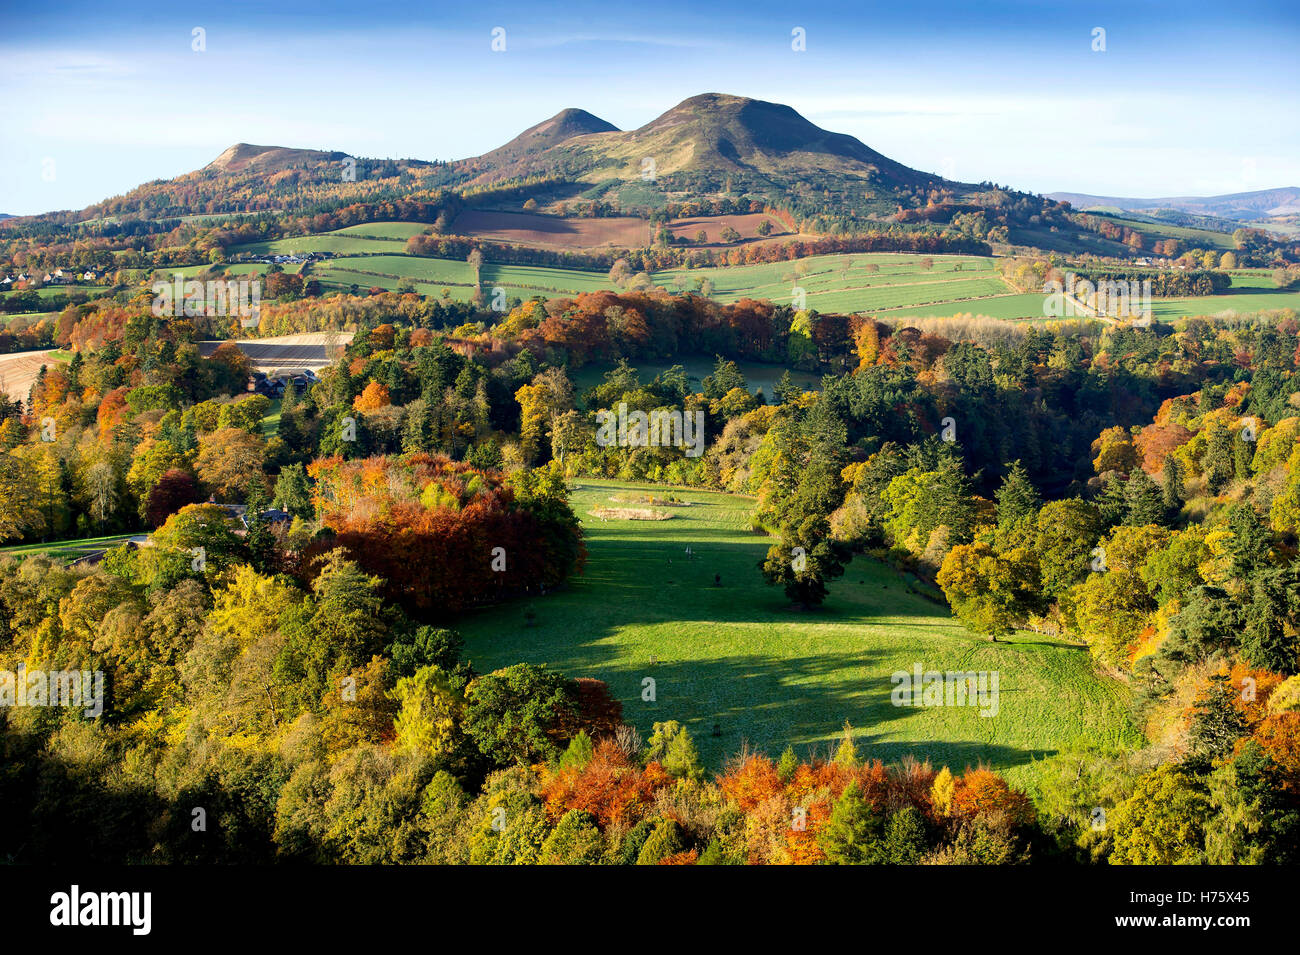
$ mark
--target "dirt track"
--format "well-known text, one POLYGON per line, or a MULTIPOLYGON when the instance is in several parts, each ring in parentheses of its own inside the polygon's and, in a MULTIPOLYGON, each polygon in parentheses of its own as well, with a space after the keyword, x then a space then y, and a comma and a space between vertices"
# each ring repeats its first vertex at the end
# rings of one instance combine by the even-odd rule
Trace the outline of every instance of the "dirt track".
MULTIPOLYGON (((240 340, 235 342, 250 360, 254 369, 268 374, 279 371, 299 371, 305 369, 317 370, 330 364, 333 358, 326 355, 327 348, 341 347, 351 341, 353 332, 320 332, 260 339, 240 340)), ((210 356, 222 342, 215 341, 199 342, 200 353, 205 357, 210 356)))
POLYGON ((32 385, 37 377, 42 366, 56 364, 59 359, 51 359, 49 350, 0 355, 0 391, 9 395, 12 399, 26 401, 32 385))

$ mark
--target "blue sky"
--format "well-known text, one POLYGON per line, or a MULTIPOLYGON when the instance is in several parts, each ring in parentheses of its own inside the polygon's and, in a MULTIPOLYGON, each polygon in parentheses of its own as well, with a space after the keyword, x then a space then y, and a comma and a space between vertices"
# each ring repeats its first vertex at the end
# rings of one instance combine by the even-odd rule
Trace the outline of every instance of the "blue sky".
POLYGON ((219 10, 185 3, 64 3, 48 8, 6 9, 0 43, 0 85, 8 112, 0 130, 0 212, 21 214, 84 206, 147 181, 197 169, 234 142, 337 149, 359 156, 453 159, 480 154, 567 106, 583 107, 624 129, 637 127, 692 94, 717 90, 787 103, 824 128, 851 134, 901 163, 966 181, 992 180, 1025 189, 1144 196, 1222 193, 1300 184, 1300 60, 1300 12, 1289 2, 1081 3, 1002 0, 980 3, 773 3, 767 2, 543 3, 259 2, 224 3, 219 10), (493 27, 505 28, 505 52, 491 50, 493 27), (791 30, 806 31, 806 51, 791 50, 791 30), (193 29, 205 30, 206 51, 192 50, 193 29), (1105 29, 1105 52, 1092 51, 1096 27, 1105 29))

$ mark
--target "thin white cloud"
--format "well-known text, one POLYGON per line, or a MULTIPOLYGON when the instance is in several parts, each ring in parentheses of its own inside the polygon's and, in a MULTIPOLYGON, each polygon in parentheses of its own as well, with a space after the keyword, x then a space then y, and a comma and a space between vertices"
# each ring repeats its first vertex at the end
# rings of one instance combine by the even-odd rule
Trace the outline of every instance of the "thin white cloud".
POLYGON ((101 53, 72 49, 64 50, 60 49, 40 50, 6 48, 0 45, 0 75, 12 79, 36 80, 43 77, 89 77, 98 78, 130 76, 138 71, 128 60, 106 56, 101 53))

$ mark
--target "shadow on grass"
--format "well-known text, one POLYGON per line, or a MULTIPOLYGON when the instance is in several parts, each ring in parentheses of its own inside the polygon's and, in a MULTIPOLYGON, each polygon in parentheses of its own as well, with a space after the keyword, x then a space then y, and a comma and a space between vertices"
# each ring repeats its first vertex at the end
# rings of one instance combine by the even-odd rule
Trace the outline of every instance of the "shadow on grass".
MULTIPOLYGON (((953 667, 969 652, 993 644, 966 631, 900 580, 894 568, 860 555, 842 578, 833 582, 826 605, 806 612, 792 607, 779 588, 765 585, 758 565, 772 541, 731 530, 691 527, 684 536, 656 538, 649 533, 592 535, 586 573, 551 595, 472 612, 456 623, 467 636, 467 658, 482 671, 519 662, 544 663, 568 675, 602 678, 624 706, 624 718, 647 735, 655 721, 678 720, 689 728, 706 766, 715 771, 745 746, 776 757, 787 744, 825 754, 846 719, 853 725, 862 757, 894 761, 908 754, 959 770, 983 763, 1004 769, 1050 755, 1051 749, 1009 746, 983 739, 995 729, 976 716, 893 706, 889 674, 909 652, 925 663, 953 667), (683 553, 688 542, 697 556, 688 560, 683 553), (861 645, 855 645, 856 625, 863 627, 861 645)), ((997 646, 1070 646, 1039 635, 1025 635, 997 646)))

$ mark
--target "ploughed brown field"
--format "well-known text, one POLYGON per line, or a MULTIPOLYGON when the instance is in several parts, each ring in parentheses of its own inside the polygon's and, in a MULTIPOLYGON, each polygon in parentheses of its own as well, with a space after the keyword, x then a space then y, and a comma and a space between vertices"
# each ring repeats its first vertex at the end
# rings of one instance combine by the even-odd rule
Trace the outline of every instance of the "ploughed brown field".
POLYGON ((13 400, 26 401, 42 366, 52 366, 61 362, 61 358, 51 358, 51 351, 38 351, 0 355, 0 392, 6 393, 13 400))
MULTIPOLYGON (((644 219, 632 217, 588 218, 569 218, 487 210, 469 210, 458 216, 452 226, 451 232, 499 242, 559 249, 642 248, 651 244, 650 227, 644 219)), ((694 241, 699 231, 704 230, 710 245, 722 245, 721 232, 730 225, 746 240, 775 241, 812 237, 791 235, 781 222, 762 213, 740 215, 689 218, 672 221, 669 227, 674 234, 694 241), (773 234, 766 239, 759 237, 757 230, 763 220, 772 221, 773 234)))
MULTIPOLYGON (((694 242, 699 231, 704 230, 707 235, 709 244, 724 244, 720 233, 729 226, 737 231, 745 240, 757 239, 761 241, 787 240, 795 237, 781 221, 763 213, 754 213, 743 215, 700 217, 674 220, 668 225, 674 235, 689 239, 694 242), (772 222, 772 234, 765 238, 758 235, 758 228, 764 220, 772 222)), ((812 238, 809 236, 796 236, 800 238, 812 238)))
MULTIPOLYGON (((238 340, 236 344, 249 359, 254 370, 269 373, 294 373, 304 369, 319 370, 334 361, 330 350, 344 346, 352 340, 353 332, 321 332, 253 339, 238 340)), ((222 341, 202 341, 197 344, 202 357, 210 357, 222 341)))

